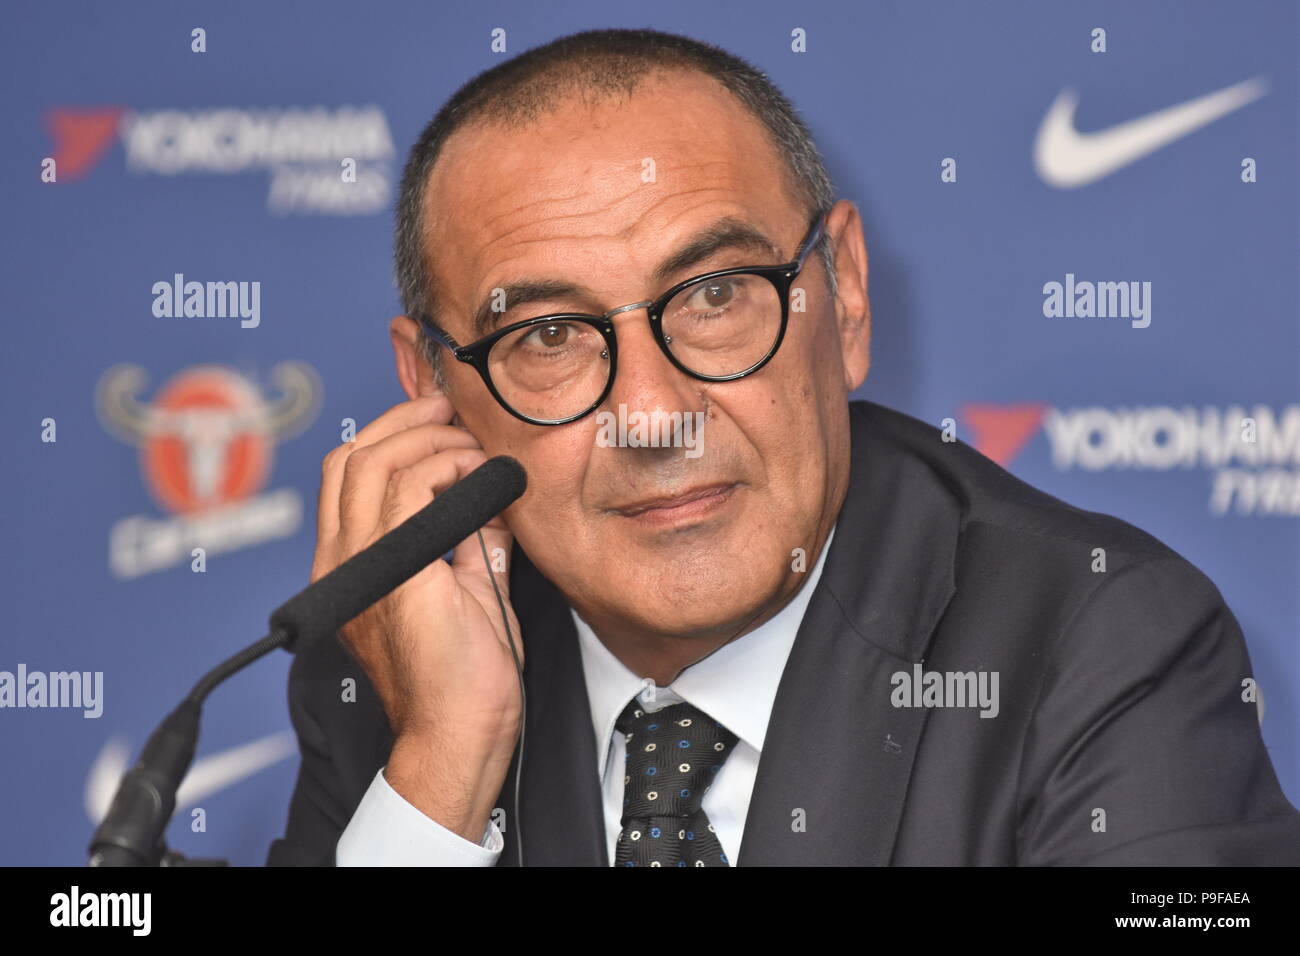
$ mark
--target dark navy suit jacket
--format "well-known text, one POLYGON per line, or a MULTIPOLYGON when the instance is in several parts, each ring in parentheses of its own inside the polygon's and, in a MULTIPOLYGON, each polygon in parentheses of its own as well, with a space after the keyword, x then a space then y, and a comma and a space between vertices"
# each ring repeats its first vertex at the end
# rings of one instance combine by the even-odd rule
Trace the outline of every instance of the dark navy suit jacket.
MULTIPOLYGON (((1080 510, 1036 490, 961 442, 944 443, 934 427, 872 402, 851 404, 852 477, 830 550, 782 676, 758 770, 737 865, 965 865, 1300 864, 1300 816, 1280 788, 1259 730, 1256 705, 1243 700, 1243 680, 1253 675, 1238 623, 1210 579, 1158 540, 1115 517, 1080 510), (977 708, 895 707, 893 674, 923 671, 998 672, 999 713, 984 719, 977 708), (1093 571, 1095 548, 1105 549, 1106 571, 1093 571)), ((516 835, 523 830, 524 865, 607 865, 597 758, 576 632, 565 600, 515 546, 510 591, 526 645, 527 728, 527 742, 518 808, 514 798, 514 763, 497 804, 507 812, 503 866, 516 864, 516 835)), ((337 841, 392 745, 387 719, 364 673, 337 640, 322 640, 299 654, 291 669, 288 700, 302 755, 285 835, 270 848, 270 865, 330 865, 337 841), (344 677, 357 680, 357 702, 341 701, 344 677)))

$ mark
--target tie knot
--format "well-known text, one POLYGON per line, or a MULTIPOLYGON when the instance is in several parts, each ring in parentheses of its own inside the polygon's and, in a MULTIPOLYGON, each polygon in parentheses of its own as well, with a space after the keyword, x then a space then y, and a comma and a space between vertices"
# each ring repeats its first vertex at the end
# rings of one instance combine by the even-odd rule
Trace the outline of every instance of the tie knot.
POLYGON ((628 703, 616 721, 615 728, 625 735, 639 733, 647 735, 674 734, 679 730, 699 734, 725 735, 731 737, 733 742, 738 738, 706 713, 689 703, 683 701, 652 712, 646 710, 638 696, 628 703))
POLYGON ((627 758, 625 796, 625 812, 632 817, 685 817, 697 811, 707 789, 738 741, 737 736, 701 710, 686 702, 671 705, 650 713, 634 698, 616 721, 616 728, 626 736, 627 758))

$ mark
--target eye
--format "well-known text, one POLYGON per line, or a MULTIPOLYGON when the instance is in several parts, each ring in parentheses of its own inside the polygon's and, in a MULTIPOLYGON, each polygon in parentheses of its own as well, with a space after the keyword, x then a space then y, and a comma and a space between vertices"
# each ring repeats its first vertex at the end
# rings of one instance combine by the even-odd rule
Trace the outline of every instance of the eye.
POLYGON ((731 303, 735 295, 735 287, 731 280, 724 278, 702 283, 690 292, 686 304, 689 309, 700 311, 708 311, 726 307, 731 303))
POLYGON ((571 339, 575 337, 575 332, 570 324, 560 323, 541 325, 532 331, 525 337, 525 343, 531 346, 536 346, 546 349, 559 347, 569 343, 571 339))

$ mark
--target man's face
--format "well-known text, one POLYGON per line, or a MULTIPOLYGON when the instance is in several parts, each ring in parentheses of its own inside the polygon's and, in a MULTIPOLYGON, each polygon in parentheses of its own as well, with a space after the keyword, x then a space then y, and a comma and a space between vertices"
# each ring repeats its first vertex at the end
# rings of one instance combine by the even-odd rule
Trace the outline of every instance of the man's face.
MULTIPOLYGON (((528 471, 528 492, 505 515, 524 552, 597 630, 679 637, 714 635, 766 618, 801 581, 795 548, 813 557, 833 524, 847 483, 849 446, 845 395, 865 378, 869 332, 861 226, 851 204, 841 203, 832 218, 831 235, 855 249, 836 258, 845 263, 839 300, 832 298, 821 256, 811 254, 794 286, 806 295, 806 311, 791 311, 784 341, 770 364, 744 379, 716 384, 693 379, 672 366, 653 338, 643 308, 614 316, 619 351, 613 388, 598 411, 566 425, 538 426, 518 420, 498 405, 473 369, 443 354, 449 394, 461 421, 491 454, 514 455, 528 471), (682 447, 608 447, 598 442, 599 411, 617 412, 622 403, 628 413, 704 413, 701 454, 682 447)), ((556 312, 602 313, 621 305, 656 298, 678 281, 716 269, 790 261, 811 222, 762 126, 713 80, 691 73, 646 79, 633 96, 565 105, 523 129, 474 123, 452 135, 431 176, 424 224, 442 326, 462 344, 482 337, 472 318, 495 289, 538 280, 570 283, 581 290, 506 313, 504 322, 556 312), (763 235, 774 249, 726 245, 661 277, 662 265, 722 218, 736 219, 763 235)), ((422 374, 419 391, 433 390, 432 377, 422 374)))

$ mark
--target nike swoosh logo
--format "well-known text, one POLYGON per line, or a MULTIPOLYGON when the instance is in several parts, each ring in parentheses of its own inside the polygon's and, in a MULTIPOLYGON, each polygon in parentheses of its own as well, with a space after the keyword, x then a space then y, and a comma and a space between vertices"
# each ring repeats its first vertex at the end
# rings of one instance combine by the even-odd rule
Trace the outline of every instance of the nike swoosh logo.
MULTIPOLYGON (((296 750, 292 731, 283 731, 248 743, 197 759, 193 764, 177 795, 176 810, 194 806, 209 797, 285 759, 296 750)), ((92 765, 87 781, 84 797, 86 811, 91 822, 97 825, 105 816, 121 780, 131 765, 131 752, 128 740, 115 736, 107 742, 92 765)))
POLYGON ((1034 164, 1039 175, 1048 184, 1061 188, 1075 188, 1092 183, 1154 152, 1263 96, 1268 90, 1266 80, 1257 77, 1195 99, 1148 114, 1100 131, 1080 133, 1073 124, 1079 96, 1072 88, 1064 90, 1050 107, 1039 129, 1034 147, 1034 164))

